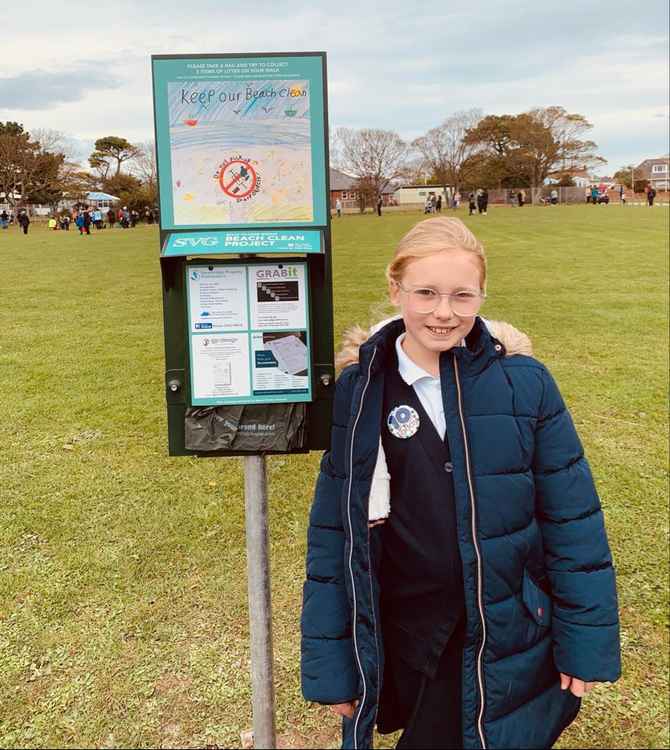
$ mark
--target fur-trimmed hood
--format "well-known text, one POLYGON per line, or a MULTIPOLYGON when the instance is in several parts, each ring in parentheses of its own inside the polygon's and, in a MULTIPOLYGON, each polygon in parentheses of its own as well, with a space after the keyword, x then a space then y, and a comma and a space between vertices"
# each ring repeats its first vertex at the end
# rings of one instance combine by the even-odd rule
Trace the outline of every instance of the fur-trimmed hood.
MULTIPOLYGON (((492 337, 501 343, 504 347, 506 356, 521 355, 532 356, 532 342, 528 336, 507 322, 491 320, 480 317, 492 337)), ((401 316, 394 316, 377 323, 368 330, 356 325, 344 332, 342 348, 336 359, 338 367, 343 368, 359 361, 359 353, 361 346, 367 342, 369 338, 393 321, 399 320, 401 316)))

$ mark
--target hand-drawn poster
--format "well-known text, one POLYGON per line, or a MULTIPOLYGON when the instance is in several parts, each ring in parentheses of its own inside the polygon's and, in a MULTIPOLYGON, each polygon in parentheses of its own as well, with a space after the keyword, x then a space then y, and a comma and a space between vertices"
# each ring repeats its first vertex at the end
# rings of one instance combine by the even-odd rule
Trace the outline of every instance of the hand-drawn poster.
POLYGON ((234 227, 325 224, 325 165, 322 56, 297 56, 182 58, 154 57, 154 91, 162 228, 234 227))

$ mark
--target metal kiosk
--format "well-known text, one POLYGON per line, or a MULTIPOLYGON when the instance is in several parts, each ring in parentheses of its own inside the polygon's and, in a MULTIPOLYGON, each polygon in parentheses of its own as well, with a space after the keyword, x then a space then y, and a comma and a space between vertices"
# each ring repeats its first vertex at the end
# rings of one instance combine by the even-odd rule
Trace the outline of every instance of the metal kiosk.
POLYGON ((169 454, 207 457, 245 456, 245 498, 250 612, 254 746, 275 748, 265 455, 327 449, 334 385, 331 251, 328 170, 326 55, 322 52, 239 55, 153 55, 152 64, 160 213, 160 260, 163 290, 169 454))

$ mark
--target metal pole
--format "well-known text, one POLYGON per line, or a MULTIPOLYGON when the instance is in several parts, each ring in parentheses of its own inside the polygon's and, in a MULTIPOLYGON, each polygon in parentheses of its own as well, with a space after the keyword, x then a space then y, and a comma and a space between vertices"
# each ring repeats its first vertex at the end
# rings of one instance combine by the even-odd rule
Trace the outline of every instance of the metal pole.
POLYGON ((247 548, 248 591, 251 651, 251 669, 254 748, 276 749, 274 703, 272 631, 269 551, 268 534, 268 514, 266 464, 264 456, 254 455, 244 457, 246 538, 247 548))

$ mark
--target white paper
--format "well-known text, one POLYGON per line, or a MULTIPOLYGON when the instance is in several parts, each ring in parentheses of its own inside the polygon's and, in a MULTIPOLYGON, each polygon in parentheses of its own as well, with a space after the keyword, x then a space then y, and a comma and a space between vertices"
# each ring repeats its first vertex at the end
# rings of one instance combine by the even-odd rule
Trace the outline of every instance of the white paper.
POLYGON ((266 344, 266 348, 272 352, 279 364, 279 368, 286 374, 294 375, 307 369, 307 346, 296 336, 292 334, 281 338, 270 341, 266 344))
POLYGON ((193 400, 226 397, 247 397, 251 395, 251 388, 249 368, 249 347, 248 334, 211 335, 192 336, 192 360, 193 400))
POLYGON ((205 266, 191 266, 188 273, 191 323, 191 332, 210 331, 214 332, 239 330, 248 328, 246 270, 244 266, 213 266, 205 266))
POLYGON ((289 334, 284 337, 265 342, 263 333, 253 333, 252 338, 253 360, 255 364, 253 371, 253 388, 255 394, 271 391, 275 392, 286 391, 307 391, 309 387, 309 378, 305 372, 308 368, 307 355, 307 348, 299 337, 299 333, 289 334), (280 342, 286 342, 276 351, 280 351, 287 345, 288 362, 280 359, 275 352, 276 346, 280 342), (293 339, 295 343, 291 343, 288 339, 293 339), (282 363, 287 366, 282 370, 282 363), (304 373, 302 375, 294 374, 300 372, 304 373), (304 354, 299 353, 304 350, 304 354))
POLYGON ((305 265, 286 263, 276 263, 249 267, 249 295, 251 311, 251 329, 271 330, 291 328, 307 329, 307 304, 305 284, 305 265))

